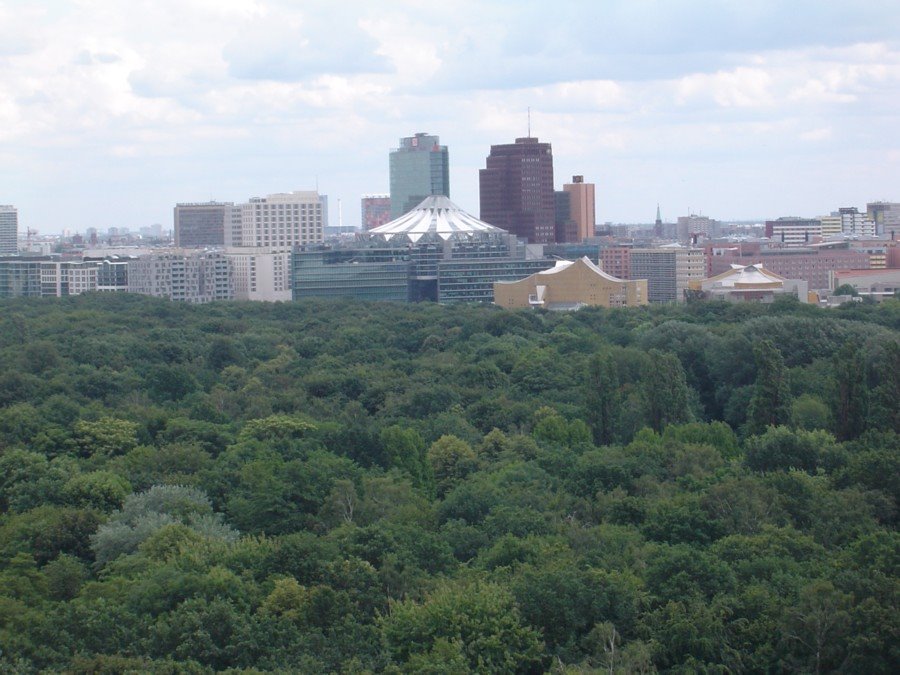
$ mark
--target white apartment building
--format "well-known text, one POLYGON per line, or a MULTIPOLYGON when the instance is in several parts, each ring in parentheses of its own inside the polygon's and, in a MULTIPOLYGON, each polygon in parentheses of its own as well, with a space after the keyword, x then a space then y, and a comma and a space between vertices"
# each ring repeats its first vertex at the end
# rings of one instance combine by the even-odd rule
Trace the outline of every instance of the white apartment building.
POLYGON ((234 296, 236 300, 265 301, 292 301, 291 271, 292 253, 291 248, 279 249, 259 249, 243 247, 227 249, 225 253, 226 258, 231 261, 234 281, 234 296))
POLYGON ((254 198, 240 207, 241 215, 240 236, 232 229, 230 245, 256 248, 277 249, 322 242, 324 241, 325 210, 323 198, 317 191, 296 191, 289 193, 280 193, 261 198, 254 198))
POLYGON ((69 295, 76 295, 97 290, 98 269, 96 263, 90 262, 42 262, 40 266, 41 284, 41 295, 45 297, 63 297, 69 295))
POLYGON ((862 237, 875 237, 875 223, 869 219, 866 213, 860 213, 856 207, 847 207, 845 208, 840 208, 838 213, 841 218, 841 229, 844 235, 852 235, 862 237))
POLYGON ((165 252, 142 257, 128 262, 128 291, 130 292, 194 303, 203 303, 218 300, 229 300, 234 298, 234 283, 230 261, 220 253, 206 252, 191 254, 180 252, 165 252))
POLYGON ((11 205, 0 205, 0 255, 15 255, 18 251, 18 222, 17 209, 11 205))

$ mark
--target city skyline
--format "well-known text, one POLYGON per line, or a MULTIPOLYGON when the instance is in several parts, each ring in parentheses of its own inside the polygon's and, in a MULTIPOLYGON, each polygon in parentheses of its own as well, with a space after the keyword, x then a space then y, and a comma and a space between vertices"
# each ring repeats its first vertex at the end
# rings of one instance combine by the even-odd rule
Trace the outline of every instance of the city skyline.
POLYGON ((549 12, 545 3, 461 2, 436 8, 416 2, 298 3, 247 0, 138 3, 127 7, 99 0, 35 2, 0 1, 0 202, 18 207, 20 233, 31 227, 42 233, 170 224, 176 202, 243 201, 255 196, 316 188, 334 204, 342 200, 345 225, 358 225, 360 196, 389 192, 387 154, 399 138, 428 130, 449 148, 454 201, 469 212, 478 212, 478 172, 490 147, 527 134, 527 109, 531 107, 531 134, 553 145, 557 189, 573 174, 595 184, 597 221, 652 222, 658 202, 667 222, 692 210, 719 219, 767 220, 783 216, 815 217, 843 207, 900 198, 895 177, 900 171, 900 10, 882 2, 758 2, 735 6, 711 2, 560 2, 549 12))

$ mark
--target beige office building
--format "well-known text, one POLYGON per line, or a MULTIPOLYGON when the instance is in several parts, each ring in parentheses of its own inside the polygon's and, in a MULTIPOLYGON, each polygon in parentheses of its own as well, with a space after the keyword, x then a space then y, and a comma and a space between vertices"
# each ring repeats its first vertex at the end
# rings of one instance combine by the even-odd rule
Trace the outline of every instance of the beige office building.
POLYGON ((293 191, 295 192, 273 194, 263 198, 252 198, 249 202, 240 206, 240 232, 236 232, 236 221, 233 225, 231 235, 226 240, 226 245, 272 249, 324 242, 325 209, 323 197, 316 191, 293 191))
POLYGON ((234 280, 234 296, 236 300, 263 301, 292 301, 291 273, 292 253, 291 248, 271 250, 267 249, 234 248, 225 250, 225 257, 231 262, 234 280))
POLYGON ((577 241, 580 242, 589 237, 594 237, 596 216, 595 209, 595 185, 591 183, 585 183, 582 175, 575 175, 571 184, 564 184, 563 190, 570 195, 570 216, 577 226, 577 241))
POLYGON ((573 262, 565 261, 558 262, 555 267, 532 275, 519 281, 494 282, 494 303, 505 308, 540 308, 552 310, 574 310, 585 306, 628 307, 648 304, 647 281, 642 279, 628 281, 616 278, 606 273, 585 256, 573 262))

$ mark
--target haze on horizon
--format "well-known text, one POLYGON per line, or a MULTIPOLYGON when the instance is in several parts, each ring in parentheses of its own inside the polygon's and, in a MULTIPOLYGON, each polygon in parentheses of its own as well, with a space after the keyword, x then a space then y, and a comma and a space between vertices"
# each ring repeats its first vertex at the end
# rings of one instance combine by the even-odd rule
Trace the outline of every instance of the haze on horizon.
POLYGON ((216 200, 237 202, 274 192, 316 188, 329 196, 332 225, 341 199, 345 225, 359 225, 359 196, 388 190, 388 153, 402 137, 421 131, 439 135, 450 151, 452 200, 478 215, 478 173, 492 145, 526 135, 528 106, 533 135, 553 145, 556 186, 579 174, 597 185, 597 221, 652 222, 659 201, 666 221, 693 210, 720 219, 756 219, 786 215, 814 216, 880 199, 900 201, 900 4, 879 0, 760 1, 562 0, 551 5, 541 1, 459 0, 439 6, 420 0, 349 2, 265 0, 51 0, 44 2, 0 1, 0 202, 17 206, 21 225, 49 233, 111 227, 170 226, 175 202, 216 200))

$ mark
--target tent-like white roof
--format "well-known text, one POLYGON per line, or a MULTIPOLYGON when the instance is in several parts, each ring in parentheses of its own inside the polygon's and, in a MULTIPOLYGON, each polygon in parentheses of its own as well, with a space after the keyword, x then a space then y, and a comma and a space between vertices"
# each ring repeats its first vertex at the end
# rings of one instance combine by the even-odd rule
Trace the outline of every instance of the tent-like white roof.
POLYGON ((615 277, 602 270, 599 266, 592 262, 587 256, 584 256, 576 261, 568 261, 562 260, 555 263, 554 267, 537 273, 536 276, 541 277, 559 273, 567 269, 577 262, 583 265, 599 276, 607 280, 615 282, 622 282, 623 280, 615 277))
POLYGON ((783 284, 785 278, 763 268, 762 263, 744 266, 732 264, 730 270, 707 280, 713 282, 716 288, 731 287, 738 288, 752 286, 764 286, 776 284, 783 284))
POLYGON ((445 196, 437 195, 426 198, 416 208, 394 220, 368 231, 371 235, 382 235, 388 240, 395 236, 405 235, 414 243, 425 235, 434 234, 445 240, 461 235, 470 236, 476 234, 506 234, 506 231, 475 218, 458 207, 445 196))

